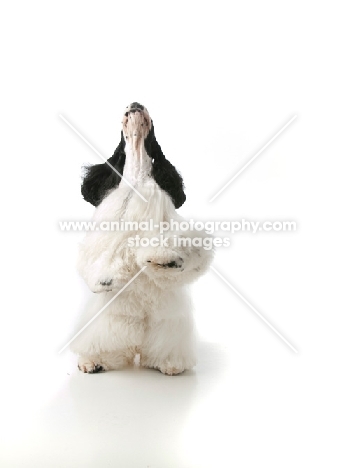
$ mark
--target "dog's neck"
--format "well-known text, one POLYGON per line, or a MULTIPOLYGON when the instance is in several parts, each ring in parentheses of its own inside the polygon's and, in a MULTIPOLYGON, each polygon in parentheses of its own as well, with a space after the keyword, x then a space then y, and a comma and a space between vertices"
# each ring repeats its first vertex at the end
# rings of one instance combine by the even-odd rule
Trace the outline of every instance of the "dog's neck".
POLYGON ((143 139, 138 141, 132 140, 126 142, 125 149, 125 153, 126 157, 123 175, 127 180, 127 181, 133 185, 138 185, 151 177, 152 165, 152 160, 148 155, 145 148, 143 139))

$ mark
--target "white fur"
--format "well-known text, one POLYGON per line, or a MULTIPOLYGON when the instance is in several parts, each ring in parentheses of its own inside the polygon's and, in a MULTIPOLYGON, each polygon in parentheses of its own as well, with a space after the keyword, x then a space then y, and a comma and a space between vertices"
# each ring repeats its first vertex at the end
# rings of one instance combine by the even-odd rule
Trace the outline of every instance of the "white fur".
MULTIPOLYGON (((140 353, 140 365, 157 369, 166 374, 177 374, 195 366, 194 337, 191 303, 186 286, 205 272, 211 261, 214 252, 198 247, 174 247, 174 236, 197 237, 208 236, 202 232, 164 232, 169 241, 169 247, 133 247, 128 245, 128 238, 138 235, 150 238, 161 235, 157 228, 154 232, 134 231, 88 232, 79 250, 78 270, 92 291, 96 293, 81 318, 79 327, 83 326, 129 281, 145 266, 148 267, 72 342, 71 349, 79 355, 79 368, 85 372, 92 372, 102 366, 105 370, 118 369, 133 362, 135 356, 140 353), (173 261, 177 262, 180 268, 167 268, 162 265, 173 261)), ((146 204, 124 181, 103 200, 94 213, 93 220, 98 223, 102 221, 147 221, 151 219, 157 224, 162 221, 182 220, 168 195, 161 190, 150 175, 152 163, 144 148, 143 139, 146 133, 136 120, 140 117, 137 112, 129 120, 129 129, 124 124, 124 135, 129 137, 126 141, 126 160, 124 175, 146 199, 146 204)))

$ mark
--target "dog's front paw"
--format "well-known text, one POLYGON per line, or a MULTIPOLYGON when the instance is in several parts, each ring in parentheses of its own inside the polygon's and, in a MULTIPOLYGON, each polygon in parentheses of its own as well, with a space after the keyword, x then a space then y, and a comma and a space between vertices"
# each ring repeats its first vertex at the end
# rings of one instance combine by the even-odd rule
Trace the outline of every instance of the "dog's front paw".
POLYGON ((92 290, 95 293, 103 292, 106 291, 110 291, 114 289, 113 286, 113 280, 109 278, 105 278, 107 279, 102 279, 95 284, 92 290))
POLYGON ((138 252, 139 258, 145 265, 150 266, 158 270, 160 269, 163 270, 165 269, 174 271, 177 270, 181 271, 184 267, 184 259, 175 249, 163 248, 158 248, 154 249, 144 249, 140 252, 138 252))
POLYGON ((97 362, 95 362, 87 358, 80 357, 78 361, 78 367, 82 372, 92 374, 101 372, 105 370, 103 366, 97 362))
POLYGON ((184 259, 179 256, 172 256, 174 257, 167 255, 169 256, 155 256, 148 259, 145 261, 151 266, 158 269, 182 269, 184 261, 182 260, 184 259))
POLYGON ((99 280, 91 287, 92 292, 96 293, 107 292, 120 289, 127 283, 115 280, 111 278, 103 278, 99 280))

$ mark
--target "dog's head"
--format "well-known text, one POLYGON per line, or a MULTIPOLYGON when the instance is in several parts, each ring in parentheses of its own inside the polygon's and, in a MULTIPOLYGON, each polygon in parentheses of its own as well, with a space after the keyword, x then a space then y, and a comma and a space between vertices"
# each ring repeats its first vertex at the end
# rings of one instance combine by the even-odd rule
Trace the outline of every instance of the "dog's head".
POLYGON ((86 167, 81 189, 83 198, 94 206, 98 206, 108 193, 119 185, 124 168, 126 156, 125 151, 125 145, 129 144, 136 150, 143 144, 148 155, 152 161, 152 176, 161 189, 168 193, 174 204, 175 208, 179 208, 186 201, 182 178, 175 168, 165 157, 155 137, 153 121, 152 121, 146 108, 135 101, 127 107, 124 113, 122 123, 121 140, 112 157, 108 159, 107 163, 90 166, 86 167))

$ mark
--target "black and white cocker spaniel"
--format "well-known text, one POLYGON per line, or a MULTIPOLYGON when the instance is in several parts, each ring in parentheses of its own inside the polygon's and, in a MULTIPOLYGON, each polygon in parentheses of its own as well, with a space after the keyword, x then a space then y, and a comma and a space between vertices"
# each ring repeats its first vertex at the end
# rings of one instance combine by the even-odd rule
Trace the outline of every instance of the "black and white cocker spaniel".
POLYGON ((133 363, 136 355, 140 355, 140 366, 154 368, 168 375, 178 374, 195 366, 194 334, 191 303, 186 286, 208 270, 213 254, 212 250, 203 248, 200 241, 206 233, 188 228, 183 230, 184 219, 175 212, 186 200, 182 178, 175 168, 165 157, 156 139, 153 123, 146 108, 134 101, 125 111, 122 123, 121 140, 112 157, 105 163, 91 166, 86 169, 82 185, 82 194, 85 200, 96 206, 93 218, 96 229, 87 233, 79 249, 78 270, 94 294, 81 317, 80 326, 84 325, 100 311, 100 315, 72 342, 71 349, 79 355, 78 366, 83 372, 94 373, 102 370, 117 369, 133 363))

